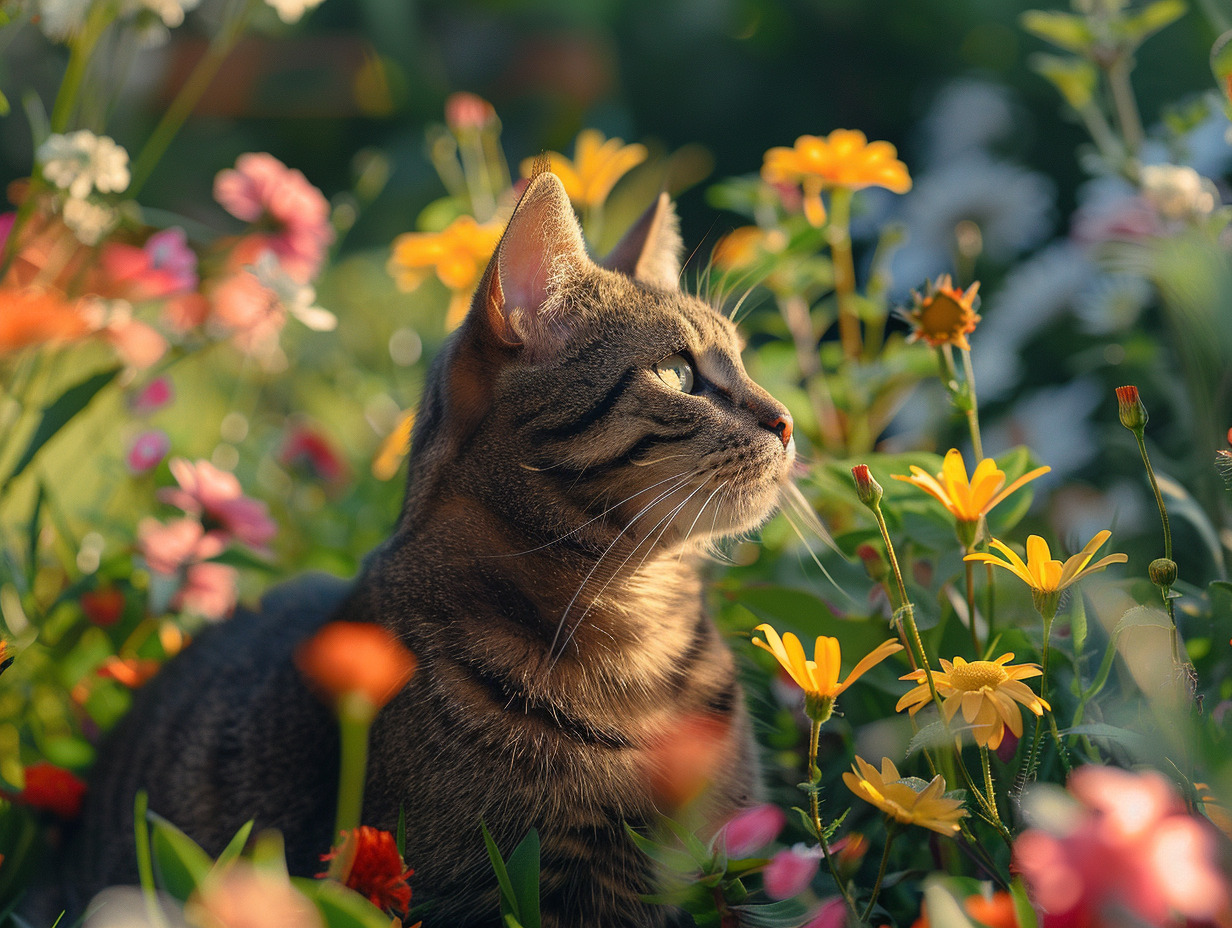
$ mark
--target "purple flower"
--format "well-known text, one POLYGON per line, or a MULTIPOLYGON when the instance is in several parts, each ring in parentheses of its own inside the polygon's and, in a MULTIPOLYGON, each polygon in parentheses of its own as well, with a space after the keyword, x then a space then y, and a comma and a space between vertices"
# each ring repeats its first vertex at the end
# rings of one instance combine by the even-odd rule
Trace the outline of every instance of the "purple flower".
POLYGON ((172 278, 177 283, 176 292, 195 291, 199 281, 197 270, 197 256, 193 250, 188 247, 184 230, 177 227, 161 231, 150 236, 143 247, 150 258, 152 268, 162 272, 172 278))

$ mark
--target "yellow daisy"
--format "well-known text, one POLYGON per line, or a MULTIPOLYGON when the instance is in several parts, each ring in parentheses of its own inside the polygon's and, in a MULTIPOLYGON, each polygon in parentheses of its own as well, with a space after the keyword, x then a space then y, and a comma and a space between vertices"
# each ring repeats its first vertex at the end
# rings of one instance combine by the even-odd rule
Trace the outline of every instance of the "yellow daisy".
POLYGON ((913 484, 936 498, 956 518, 960 538, 968 550, 974 542, 979 519, 986 516, 992 509, 1020 487, 1050 471, 1050 466, 1043 466, 1028 472, 1003 489, 1006 478, 1005 472, 999 469, 995 461, 986 458, 980 461, 969 479, 961 452, 952 448, 945 456, 941 473, 934 477, 915 465, 910 465, 911 475, 891 475, 894 479, 913 484))
MULTIPOLYGON (((560 178, 572 203, 580 209, 598 206, 606 200, 617 181, 632 169, 647 159, 648 152, 645 146, 635 143, 627 145, 619 138, 606 139, 602 133, 594 129, 584 129, 576 136, 573 160, 553 151, 546 153, 552 172, 560 178)), ((528 157, 520 165, 523 176, 532 176, 536 159, 528 157)))
POLYGON ((972 332, 981 318, 974 309, 980 283, 975 283, 965 291, 954 287, 950 276, 946 273, 928 285, 924 294, 914 293, 914 307, 904 315, 913 327, 908 341, 922 340, 931 346, 953 345, 966 350, 971 350, 966 335, 972 332))
POLYGON ((797 636, 789 632, 782 637, 768 624, 761 624, 754 630, 764 632, 766 641, 753 637, 753 644, 773 654, 783 668, 804 691, 806 696, 806 709, 813 720, 824 722, 830 715, 834 698, 841 694, 856 680, 879 662, 904 648, 895 639, 888 639, 859 661, 843 681, 839 682, 841 655, 839 642, 836 638, 820 636, 815 641, 814 659, 808 660, 797 636))
POLYGON ((967 815, 960 800, 944 797, 946 783, 940 774, 927 783, 918 778, 902 778, 890 758, 883 758, 880 772, 857 755, 852 772, 843 773, 844 782, 855 795, 873 805, 898 822, 917 825, 948 836, 956 835, 960 829, 957 821, 967 815))
POLYGON ((825 138, 809 135, 800 136, 793 147, 774 147, 765 153, 761 175, 768 184, 801 184, 804 196, 803 206, 806 218, 816 228, 825 222, 825 210, 820 196, 823 189, 841 186, 853 190, 871 186, 880 186, 897 193, 904 193, 911 189, 912 182, 905 164, 898 160, 895 146, 885 141, 868 142, 864 133, 856 130, 836 129, 825 138))
MULTIPOLYGON (((1019 703, 1038 716, 1051 706, 1020 680, 1040 675, 1041 669, 1036 664, 1008 665, 1014 653, 1006 653, 992 661, 969 661, 957 656, 952 663, 941 658, 942 672, 934 671, 932 675, 947 723, 953 718, 961 707, 964 721, 969 725, 976 743, 995 750, 1001 743, 1006 726, 1019 738, 1023 731, 1021 711, 1015 703, 1019 703)), ((897 702, 896 711, 907 709, 912 716, 933 699, 923 670, 916 670, 900 678, 919 683, 897 702)))
POLYGON ((1096 534, 1081 551, 1062 562, 1052 558, 1048 543, 1039 535, 1029 535, 1026 547, 1027 559, 1025 563, 1008 545, 994 538, 989 544, 1005 555, 1006 561, 988 553, 976 553, 967 555, 964 560, 984 562, 1007 569, 1030 587, 1037 610, 1046 615, 1055 613, 1060 592, 1090 573, 1101 570, 1114 563, 1125 563, 1128 555, 1120 553, 1105 556, 1094 564, 1090 563, 1095 553, 1111 536, 1111 532, 1104 530, 1096 534))

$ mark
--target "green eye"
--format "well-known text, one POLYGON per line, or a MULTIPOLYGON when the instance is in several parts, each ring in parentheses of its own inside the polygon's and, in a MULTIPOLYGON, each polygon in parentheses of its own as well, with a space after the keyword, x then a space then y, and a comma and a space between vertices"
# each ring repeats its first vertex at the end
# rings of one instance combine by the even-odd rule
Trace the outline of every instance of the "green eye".
POLYGON ((692 393, 694 385, 694 373, 691 365, 682 355, 674 354, 657 363, 654 368, 656 373, 663 382, 670 387, 684 393, 692 393))

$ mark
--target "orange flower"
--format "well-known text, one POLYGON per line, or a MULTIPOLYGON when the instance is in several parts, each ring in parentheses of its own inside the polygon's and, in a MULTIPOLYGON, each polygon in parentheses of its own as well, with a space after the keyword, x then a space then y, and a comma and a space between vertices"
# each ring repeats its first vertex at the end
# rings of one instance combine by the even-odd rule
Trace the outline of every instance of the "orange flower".
MULTIPOLYGON (((1018 928, 1018 921, 1013 898, 1008 892, 998 891, 987 897, 977 894, 969 895, 962 904, 967 914, 988 928, 1018 928)), ((926 907, 922 905, 920 917, 912 924, 911 928, 930 928, 930 923, 926 907)))
POLYGON ((56 342, 69 341, 86 335, 90 330, 88 322, 74 304, 48 291, 31 288, 15 289, 0 289, 0 355, 18 350, 28 346, 56 342))
POLYGON ((907 341, 923 340, 931 346, 953 345, 969 351, 971 347, 965 336, 972 332, 981 318, 974 310, 980 283, 975 283, 965 291, 954 287, 950 275, 944 274, 939 277, 935 283, 929 282, 924 294, 913 293, 914 307, 904 315, 914 328, 907 341))
POLYGON ((14 799, 33 808, 51 812, 63 820, 73 820, 79 816, 87 788, 86 783, 69 771, 45 761, 39 761, 24 769, 25 785, 19 794, 2 793, 7 798, 14 799))
POLYGON ((393 835, 386 831, 366 825, 343 833, 343 841, 321 857, 321 861, 331 861, 328 872, 319 874, 318 878, 328 877, 337 880, 362 895, 379 908, 405 913, 411 901, 412 891, 406 880, 414 873, 413 869, 406 868, 393 835))
POLYGON ((161 665, 158 660, 138 658, 122 658, 110 655, 96 671, 98 676, 114 680, 131 689, 138 688, 151 679, 157 672, 161 665))
POLYGON ((382 481, 392 479, 397 473, 402 461, 409 452, 413 427, 415 419, 415 410, 411 409, 403 413, 397 425, 382 442, 372 462, 371 469, 373 476, 382 481))
POLYGON ((446 321, 447 327, 454 328, 462 321, 468 308, 471 294, 499 241, 504 227, 499 223, 478 224, 470 215, 461 215, 438 233, 406 233, 394 239, 386 269, 403 292, 412 292, 433 272, 453 294, 446 321))
MULTIPOLYGON (((605 139, 602 133, 594 129, 584 129, 576 136, 573 161, 556 152, 546 152, 551 172, 559 177, 572 203, 579 208, 596 207, 604 202, 619 179, 647 158, 647 147, 636 143, 627 145, 619 138, 605 139)), ((536 159, 528 158, 522 162, 520 168, 524 177, 532 176, 536 159)))
POLYGON ((871 186, 880 186, 897 193, 904 193, 911 189, 912 182, 904 163, 898 160, 895 146, 885 141, 868 142, 864 134, 856 130, 836 129, 825 138, 809 135, 799 136, 793 148, 778 147, 767 150, 761 173, 764 180, 772 184, 801 184, 804 195, 804 210, 806 217, 813 226, 818 227, 825 222, 825 211, 820 195, 823 189, 842 187, 853 190, 871 186))
POLYGON ((310 639, 298 647, 295 656, 296 665, 309 681, 334 699, 353 693, 362 696, 374 709, 380 709, 409 681, 417 666, 417 659, 395 636, 381 626, 371 623, 333 622, 326 625, 310 639))

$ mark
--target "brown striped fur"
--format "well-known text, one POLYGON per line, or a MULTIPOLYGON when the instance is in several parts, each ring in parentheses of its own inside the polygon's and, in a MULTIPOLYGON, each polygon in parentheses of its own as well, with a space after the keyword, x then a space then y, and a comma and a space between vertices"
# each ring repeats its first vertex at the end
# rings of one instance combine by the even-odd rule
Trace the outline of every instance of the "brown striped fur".
POLYGON ((382 622, 420 657, 417 676, 380 714, 373 730, 364 822, 392 830, 403 807, 417 897, 435 901, 424 923, 444 928, 495 923, 498 897, 477 824, 485 820, 506 855, 532 825, 542 838, 544 923, 551 928, 663 925, 671 913, 637 899, 653 889, 646 861, 624 834, 624 824, 645 825, 677 799, 663 783, 660 754, 701 718, 719 742, 700 809, 713 824, 751 800, 757 789, 757 763, 731 653, 704 612, 696 556, 707 539, 748 531, 771 512, 795 456, 787 411, 746 376, 730 321, 677 288, 681 246, 666 196, 656 203, 601 268, 589 260, 563 187, 550 173, 532 179, 478 290, 470 315, 434 365, 414 434, 406 501, 395 532, 350 588, 315 576, 267 596, 261 615, 246 614, 205 636, 152 683, 105 752, 65 879, 87 894, 103 882, 132 877, 131 800, 137 787, 149 789, 152 807, 216 851, 249 816, 283 830, 292 869, 311 874, 330 837, 338 743, 331 718, 300 684, 289 661, 293 646, 328 617, 382 622), (655 374, 655 364, 676 353, 690 358, 699 381, 693 394, 675 391, 655 374))

